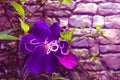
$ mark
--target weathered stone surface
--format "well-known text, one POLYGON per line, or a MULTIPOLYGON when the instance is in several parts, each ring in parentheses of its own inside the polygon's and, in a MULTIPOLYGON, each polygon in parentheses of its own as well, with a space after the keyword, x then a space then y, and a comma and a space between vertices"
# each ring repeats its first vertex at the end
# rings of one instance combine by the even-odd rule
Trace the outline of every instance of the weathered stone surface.
POLYGON ((108 1, 106 0, 93 0, 93 2, 99 3, 108 1))
POLYGON ((89 50, 90 54, 96 53, 97 55, 99 52, 99 45, 97 41, 98 40, 96 40, 92 38, 88 38, 89 48, 90 46, 89 50))
POLYGON ((87 38, 83 38, 83 39, 78 40, 72 43, 72 47, 75 48, 88 48, 89 47, 88 44, 88 39, 87 38))
POLYGON ((100 44, 120 44, 120 35, 119 37, 120 33, 120 30, 116 29, 103 29, 102 31, 104 36, 105 36, 109 39, 105 39, 104 37, 100 36, 99 39, 100 44))
POLYGON ((61 27, 66 26, 68 26, 68 18, 61 18, 59 19, 60 21, 60 25, 61 27))
POLYGON ((26 6, 27 10, 30 10, 26 12, 31 12, 32 13, 38 9, 40 5, 31 5, 33 6, 29 5, 25 5, 25 8, 26 6))
POLYGON ((116 2, 120 2, 120 0, 109 0, 107 1, 116 2))
POLYGON ((98 43, 94 38, 89 37, 88 39, 89 47, 94 47, 95 44, 99 44, 98 43))
POLYGON ((69 4, 63 5, 59 8, 66 10, 73 10, 74 9, 76 4, 75 3, 71 3, 73 4, 69 4))
POLYGON ((120 69, 120 53, 116 54, 113 54, 109 53, 105 55, 100 55, 101 57, 101 61, 103 65, 106 69, 111 69, 116 70, 120 69))
POLYGON ((92 16, 86 15, 74 15, 70 17, 69 20, 69 24, 74 27, 79 27, 89 25, 87 26, 92 26, 92 16))
POLYGON ((109 52, 118 53, 120 52, 120 45, 100 45, 100 53, 105 53, 109 52))
POLYGON ((97 6, 98 8, 97 4, 93 3, 79 3, 74 11, 76 13, 90 13, 95 14, 97 11, 97 6))
POLYGON ((80 0, 83 2, 92 2, 92 0, 80 0))
POLYGON ((98 13, 102 15, 109 15, 116 14, 120 13, 120 3, 118 3, 106 2, 107 3, 103 3, 99 4, 98 9, 98 13))
POLYGON ((71 12, 66 10, 67 11, 48 11, 47 14, 49 17, 56 17, 54 16, 59 17, 69 17, 71 14, 71 12))
POLYGON ((84 56, 89 55, 89 53, 88 49, 73 49, 74 52, 79 56, 86 57, 84 56))
POLYGON ((76 2, 81 2, 83 0, 72 0, 76 2))
POLYGON ((89 48, 90 55, 91 54, 99 54, 99 45, 97 44, 96 43, 93 47, 89 48))
MULTIPOLYGON (((86 28, 84 29, 76 29, 76 32, 75 30, 74 35, 79 36, 81 36, 92 33, 93 35, 96 31, 96 29, 91 28, 93 29, 90 28, 86 28)), ((71 29, 72 29, 72 28, 71 27, 71 29)))
POLYGON ((96 25, 100 25, 100 26, 104 27, 105 22, 104 21, 104 17, 99 15, 95 15, 94 17, 93 15, 93 26, 91 27, 96 27, 96 25))
POLYGON ((105 19, 105 27, 108 28, 115 28, 120 29, 120 15, 114 15, 110 16, 106 16, 105 19))

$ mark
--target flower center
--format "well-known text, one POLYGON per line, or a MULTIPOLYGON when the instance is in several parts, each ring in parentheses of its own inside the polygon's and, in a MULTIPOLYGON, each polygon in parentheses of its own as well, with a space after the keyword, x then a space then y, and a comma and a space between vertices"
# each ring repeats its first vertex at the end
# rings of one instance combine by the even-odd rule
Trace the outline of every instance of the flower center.
POLYGON ((47 53, 45 54, 49 54, 51 51, 56 52, 58 50, 59 46, 57 42, 57 40, 53 40, 55 41, 51 41, 50 43, 46 43, 46 44, 47 53))

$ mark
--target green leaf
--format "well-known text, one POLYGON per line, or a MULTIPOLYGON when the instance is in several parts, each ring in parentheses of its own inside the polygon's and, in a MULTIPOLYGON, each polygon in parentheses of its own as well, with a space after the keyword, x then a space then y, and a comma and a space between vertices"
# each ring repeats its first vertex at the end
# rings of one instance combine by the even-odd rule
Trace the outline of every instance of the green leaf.
POLYGON ((102 27, 99 25, 97 25, 96 28, 97 32, 101 32, 102 27))
POLYGON ((30 31, 30 26, 23 21, 19 18, 21 24, 21 28, 22 28, 25 34, 28 33, 29 29, 30 31))
POLYGON ((5 34, 0 34, 0 40, 19 40, 19 38, 17 38, 17 37, 5 34))
POLYGON ((60 36, 67 41, 70 41, 74 32, 76 31, 76 28, 72 29, 72 30, 65 33, 60 33, 60 36))
POLYGON ((19 15, 20 15, 23 20, 24 20, 25 16, 25 12, 22 6, 14 1, 15 2, 11 2, 11 4, 15 9, 19 15))
POLYGON ((72 2, 72 0, 63 0, 62 3, 63 4, 71 4, 72 2))

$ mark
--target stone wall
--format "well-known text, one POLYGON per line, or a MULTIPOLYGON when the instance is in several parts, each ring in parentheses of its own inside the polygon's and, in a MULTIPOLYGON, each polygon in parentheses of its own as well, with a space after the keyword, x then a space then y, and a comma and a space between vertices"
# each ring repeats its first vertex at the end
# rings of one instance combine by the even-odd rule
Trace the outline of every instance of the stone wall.
MULTIPOLYGON (((103 33, 109 40, 106 39, 102 37, 98 37, 97 40, 91 37, 86 37, 75 42, 72 45, 73 48, 78 51, 82 51, 86 53, 91 54, 95 53, 99 55, 101 61, 104 67, 105 68, 115 70, 119 70, 120 68, 120 0, 76 0, 76 1, 74 0, 73 3, 74 4, 64 5, 60 7, 63 11, 64 9, 66 13, 63 12, 59 10, 59 11, 56 10, 52 12, 52 11, 48 11, 48 13, 53 13, 48 15, 51 17, 55 17, 59 18, 62 27, 63 26, 67 26, 73 28, 73 27, 77 27, 76 33, 75 34, 76 36, 80 36, 85 33, 89 33, 89 27, 93 27, 91 28, 94 33, 94 29, 96 25, 101 25, 103 29, 102 28, 103 33), (86 26, 87 28, 83 30, 81 30, 81 26, 86 26)), ((60 5, 56 3, 52 5, 49 6, 53 6, 56 7, 60 5)))

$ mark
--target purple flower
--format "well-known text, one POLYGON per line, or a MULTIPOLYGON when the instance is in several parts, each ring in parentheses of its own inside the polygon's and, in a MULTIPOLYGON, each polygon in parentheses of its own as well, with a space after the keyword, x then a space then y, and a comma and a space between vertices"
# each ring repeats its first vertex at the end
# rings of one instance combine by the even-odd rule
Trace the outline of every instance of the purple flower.
POLYGON ((59 24, 56 22, 54 23, 49 27, 45 22, 41 21, 37 21, 37 23, 36 21, 31 29, 31 31, 32 33, 25 35, 22 39, 20 43, 21 50, 26 54, 29 54, 29 56, 26 62, 26 64, 25 64, 29 71, 34 74, 38 74, 44 72, 42 71, 46 71, 48 74, 52 74, 51 73, 56 71, 58 67, 58 62, 59 62, 64 66, 69 69, 70 69, 74 68, 77 64, 77 58, 73 53, 68 51, 68 43, 65 41, 59 41, 60 29, 59 24))

